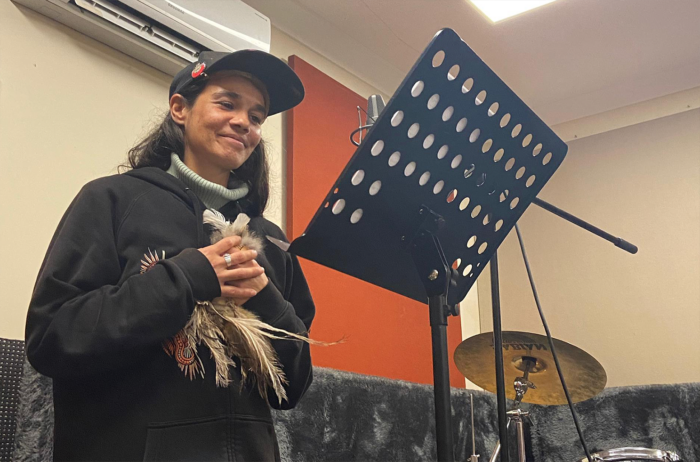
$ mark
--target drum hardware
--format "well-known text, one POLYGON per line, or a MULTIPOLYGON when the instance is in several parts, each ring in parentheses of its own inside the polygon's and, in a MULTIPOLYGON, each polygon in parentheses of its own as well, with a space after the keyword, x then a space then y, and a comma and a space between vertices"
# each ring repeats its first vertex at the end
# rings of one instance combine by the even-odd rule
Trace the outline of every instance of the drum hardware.
MULTIPOLYGON (((509 430, 511 423, 515 422, 516 427, 518 462, 526 462, 526 454, 524 430, 524 422, 526 419, 529 424, 533 424, 528 412, 520 409, 515 409, 507 412, 508 420, 507 427, 509 430)), ((489 460, 489 462, 495 462, 499 456, 502 446, 500 441, 495 448, 493 454, 489 460)))
MULTIPOLYGON (((667 462, 683 462, 679 455, 673 452, 653 449, 630 447, 619 448, 592 454, 593 460, 603 462, 644 461, 667 462)), ((585 458, 580 462, 586 462, 585 458)))
POLYGON ((516 394, 515 400, 516 404, 516 409, 520 405, 528 389, 534 389, 538 388, 532 382, 528 380, 529 372, 537 365, 537 359, 532 357, 522 357, 522 363, 525 368, 523 377, 516 377, 514 381, 514 387, 516 394))
MULTIPOLYGON (((525 369, 523 377, 516 377, 514 380, 514 389, 516 394, 516 398, 513 410, 507 412, 508 420, 506 429, 510 428, 511 423, 515 423, 516 428, 517 444, 518 462, 526 462, 526 455, 524 429, 524 421, 533 424, 528 412, 519 409, 521 403, 528 389, 537 389, 536 385, 528 380, 529 371, 536 365, 536 358, 525 357, 522 363, 525 369)), ((496 462, 501 449, 501 442, 499 441, 489 462, 496 462)))

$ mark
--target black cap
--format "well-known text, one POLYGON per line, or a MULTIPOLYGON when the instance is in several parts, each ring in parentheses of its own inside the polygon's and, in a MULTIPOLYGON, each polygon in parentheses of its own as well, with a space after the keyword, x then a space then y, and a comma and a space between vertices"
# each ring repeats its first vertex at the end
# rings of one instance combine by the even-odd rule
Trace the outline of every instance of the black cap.
POLYGON ((232 53, 208 51, 202 52, 196 62, 190 64, 177 73, 170 86, 169 97, 178 92, 202 75, 211 75, 215 72, 225 70, 235 70, 251 74, 265 85, 269 98, 269 107, 268 116, 293 108, 303 100, 305 93, 303 85, 296 73, 282 60, 268 53, 258 50, 241 50, 232 53))

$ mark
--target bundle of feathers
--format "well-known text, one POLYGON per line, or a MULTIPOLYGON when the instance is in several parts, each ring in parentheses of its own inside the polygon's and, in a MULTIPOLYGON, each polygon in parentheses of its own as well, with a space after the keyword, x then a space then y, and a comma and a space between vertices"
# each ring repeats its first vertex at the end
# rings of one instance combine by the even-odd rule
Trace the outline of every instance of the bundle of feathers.
MULTIPOLYGON (((192 315, 182 332, 191 347, 200 375, 204 375, 203 365, 197 354, 197 345, 204 345, 209 349, 216 366, 216 385, 224 387, 231 383, 230 368, 237 366, 234 357, 238 359, 242 378, 241 386, 248 380, 255 380, 260 395, 265 397, 269 388, 274 391, 280 403, 287 398, 284 385, 288 382, 281 368, 277 355, 270 341, 275 339, 307 342, 313 344, 328 345, 328 343, 311 340, 305 336, 274 327, 260 320, 255 314, 241 306, 236 305, 232 298, 219 297, 211 301, 197 302, 192 315)), ((248 229, 249 217, 241 212, 232 224, 220 213, 212 209, 204 211, 203 222, 213 227, 211 238, 212 244, 228 236, 241 236, 240 248, 255 250, 260 253, 263 249, 262 240, 248 229)), ((190 369, 190 379, 194 375, 190 369)))

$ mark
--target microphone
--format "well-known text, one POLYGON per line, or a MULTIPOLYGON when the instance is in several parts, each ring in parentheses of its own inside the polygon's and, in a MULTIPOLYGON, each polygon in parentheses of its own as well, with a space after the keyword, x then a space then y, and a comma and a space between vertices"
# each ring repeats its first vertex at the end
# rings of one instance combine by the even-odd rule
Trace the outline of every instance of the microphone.
POLYGON ((375 94, 377 95, 371 95, 368 99, 368 105, 366 122, 365 126, 369 127, 374 124, 376 120, 385 107, 385 103, 381 95, 375 94))
POLYGON ((364 111, 357 105, 359 123, 359 127, 351 133, 350 137, 351 141, 355 146, 359 146, 362 141, 362 131, 370 128, 375 122, 385 107, 385 103, 381 95, 376 94, 369 96, 366 113, 365 123, 363 126, 362 122, 361 111, 364 111), (359 141, 354 140, 354 136, 359 133, 359 141))

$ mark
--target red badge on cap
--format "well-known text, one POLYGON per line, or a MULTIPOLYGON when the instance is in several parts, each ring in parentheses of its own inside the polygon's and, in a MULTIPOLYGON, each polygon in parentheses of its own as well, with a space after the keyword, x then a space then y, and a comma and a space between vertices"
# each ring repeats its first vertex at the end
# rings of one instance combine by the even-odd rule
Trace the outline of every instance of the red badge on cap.
POLYGON ((197 63, 191 74, 192 78, 196 78, 202 74, 207 64, 203 63, 197 63))

